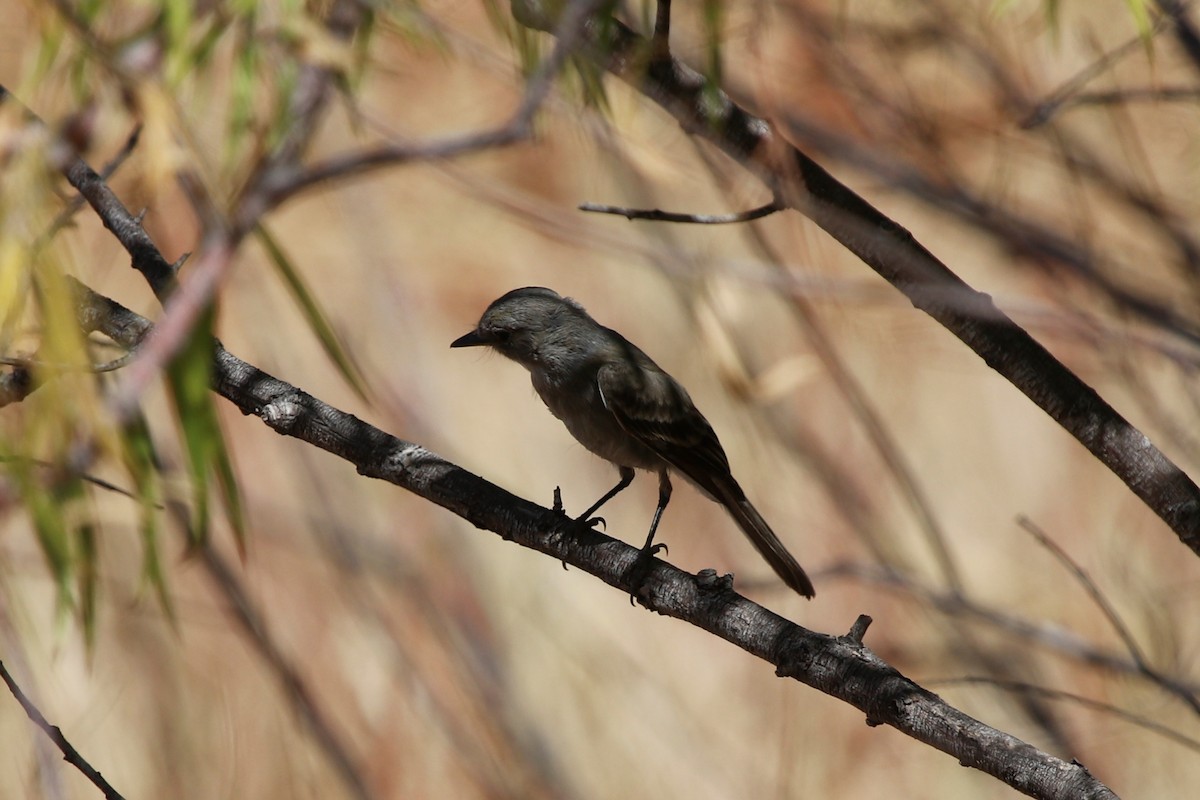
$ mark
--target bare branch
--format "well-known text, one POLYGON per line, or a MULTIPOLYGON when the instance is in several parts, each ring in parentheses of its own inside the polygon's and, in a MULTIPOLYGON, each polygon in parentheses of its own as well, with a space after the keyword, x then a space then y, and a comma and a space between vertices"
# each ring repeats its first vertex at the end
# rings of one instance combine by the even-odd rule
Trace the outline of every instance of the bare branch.
MULTIPOLYGON (((1027 517, 1020 516, 1017 523, 1030 534, 1065 566, 1081 585, 1104 615, 1125 646, 1142 673, 1159 683, 1162 676, 1147 660, 1136 640, 1115 609, 1083 569, 1061 548, 1027 517)), ((1193 694, 1177 694, 1200 715, 1200 699, 1193 694)))
POLYGON ((1173 24, 1176 37, 1183 51, 1192 62, 1195 69, 1200 71, 1200 32, 1192 23, 1187 13, 1189 4, 1176 0, 1157 0, 1157 4, 1164 14, 1173 24))
MULTIPOLYGON (((1080 96, 1080 90, 1094 79, 1108 71, 1111 67, 1126 56, 1143 51, 1145 42, 1140 35, 1132 37, 1103 55, 1076 75, 1069 79, 1046 99, 1038 103, 1019 123, 1021 128, 1030 129, 1045 124, 1062 108, 1075 103, 1080 96)), ((1149 35, 1155 36, 1165 29, 1166 24, 1163 19, 1158 19, 1149 35)))
POLYGON ((784 206, 775 201, 747 211, 718 215, 705 215, 668 212, 657 209, 637 209, 592 203, 584 203, 577 206, 580 211, 617 215, 622 216, 629 220, 637 219, 677 223, 714 225, 746 222, 762 218, 783 210, 784 206))
MULTIPOLYGON (((803 152, 783 139, 769 122, 747 112, 722 92, 713 92, 701 75, 676 59, 644 65, 650 42, 618 20, 606 17, 594 19, 586 30, 594 42, 606 48, 602 65, 664 108, 687 131, 706 139, 757 176, 790 206, 802 212, 907 296, 913 304, 943 325, 1054 419, 1111 470, 1169 526, 1186 546, 1200 556, 1200 488, 1144 435, 1030 335, 995 306, 990 297, 971 288, 897 222, 887 217, 803 152), (949 307, 940 300, 950 293, 961 301, 949 307)), ((553 31, 553 23, 525 3, 513 5, 515 19, 542 31, 553 31)))
MULTIPOLYGON (((72 218, 85 203, 85 199, 82 194, 76 193, 68 202, 66 206, 56 217, 45 232, 38 239, 34 246, 35 251, 50 241, 61 229, 69 224, 72 218)), ((102 169, 99 174, 100 179, 107 182, 133 153, 139 141, 141 132, 140 123, 130 133, 122 147, 102 169)))
MULTIPOLYGON (((85 473, 81 473, 76 476, 81 480, 98 487, 135 500, 141 499, 136 494, 104 479, 85 473)), ((0 463, 19 461, 35 465, 42 468, 52 470, 61 469, 61 465, 44 460, 30 457, 6 455, 0 455, 0 463)), ((160 509, 166 508, 162 505, 155 502, 154 507, 160 509)))
MULTIPOLYGON (((629 596, 641 587, 639 598, 649 609, 701 628, 774 665, 778 675, 795 679, 865 711, 870 725, 887 724, 1033 796, 1052 798, 1114 798, 1114 794, 1081 766, 1062 761, 962 713, 908 679, 851 637, 832 637, 805 629, 734 592, 725 580, 701 580, 656 558, 648 572, 638 569, 640 550, 599 532, 570 525, 567 516, 517 497, 414 443, 398 439, 236 358, 218 345, 215 361, 214 390, 277 432, 307 442, 352 463, 360 474, 390 482, 437 504, 479 527, 590 573, 629 596)), ((79 313, 124 346, 134 346, 153 330, 149 321, 75 282, 77 302, 90 310, 79 313)))
MULTIPOLYGON (((554 50, 528 80, 520 103, 511 118, 495 128, 441 139, 426 143, 394 142, 363 151, 334 157, 304 168, 297 163, 276 165, 271 173, 263 176, 257 197, 252 197, 245 204, 243 215, 257 217, 301 192, 321 183, 351 177, 380 167, 395 166, 413 162, 453 158, 480 151, 502 147, 526 140, 531 136, 533 119, 549 94, 555 78, 569 57, 580 48, 585 24, 603 0, 572 0, 563 13, 555 29, 557 38, 554 50)), ((242 228, 251 223, 248 219, 234 225, 242 228)))
POLYGON ((65 761, 75 767, 92 783, 103 792, 106 800, 124 800, 123 796, 71 745, 59 727, 49 723, 41 712, 23 692, 9 673, 2 660, 0 663, 0 676, 32 722, 42 730, 61 752, 65 761))

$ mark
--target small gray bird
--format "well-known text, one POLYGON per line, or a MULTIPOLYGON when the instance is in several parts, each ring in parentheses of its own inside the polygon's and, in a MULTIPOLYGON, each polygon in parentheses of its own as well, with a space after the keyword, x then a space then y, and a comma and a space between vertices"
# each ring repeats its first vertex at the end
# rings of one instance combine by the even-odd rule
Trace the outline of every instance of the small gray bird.
POLYGON ((475 329, 454 341, 450 347, 488 346, 529 369, 535 389, 548 408, 583 446, 616 466, 621 480, 578 519, 586 523, 593 513, 632 482, 636 467, 658 473, 660 498, 642 553, 645 558, 655 554, 654 535, 672 492, 669 470, 679 471, 711 499, 724 506, 762 556, 788 586, 807 598, 814 597, 814 588, 803 570, 750 502, 731 473, 728 459, 714 431, 682 386, 621 334, 597 323, 578 303, 543 287, 527 287, 508 292, 488 306, 475 329))

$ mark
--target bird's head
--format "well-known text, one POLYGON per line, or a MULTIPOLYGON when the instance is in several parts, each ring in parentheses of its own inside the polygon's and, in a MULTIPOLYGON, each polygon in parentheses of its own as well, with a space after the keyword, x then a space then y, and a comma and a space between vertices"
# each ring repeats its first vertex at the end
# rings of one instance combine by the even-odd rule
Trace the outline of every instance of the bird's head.
POLYGON ((487 346, 531 369, 538 369, 545 365, 548 350, 556 350, 555 345, 561 345, 564 336, 577 327, 573 322, 581 318, 587 320, 586 312, 574 301, 544 287, 526 287, 511 291, 491 303, 482 316, 475 329, 452 342, 451 347, 487 346))

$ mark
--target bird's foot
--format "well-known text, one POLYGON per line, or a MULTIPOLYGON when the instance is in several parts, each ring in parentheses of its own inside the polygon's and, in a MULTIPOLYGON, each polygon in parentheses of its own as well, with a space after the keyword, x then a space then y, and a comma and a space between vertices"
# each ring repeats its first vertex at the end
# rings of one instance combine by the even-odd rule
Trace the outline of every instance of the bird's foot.
POLYGON ((638 600, 643 599, 646 582, 654 566, 654 558, 659 552, 668 553, 668 546, 663 543, 656 543, 640 549, 637 557, 629 569, 627 575, 633 588, 630 597, 631 605, 635 605, 638 600))
POLYGON ((584 528, 594 530, 598 524, 601 530, 606 530, 606 521, 604 517, 600 516, 589 518, 588 519, 581 517, 575 520, 575 524, 582 526, 584 528))
POLYGON ((561 495, 561 488, 556 486, 553 493, 553 501, 551 509, 556 518, 553 524, 556 533, 562 533, 573 527, 586 530, 595 530, 598 525, 602 530, 606 529, 606 521, 604 517, 599 516, 588 518, 583 517, 573 518, 566 514, 561 495))

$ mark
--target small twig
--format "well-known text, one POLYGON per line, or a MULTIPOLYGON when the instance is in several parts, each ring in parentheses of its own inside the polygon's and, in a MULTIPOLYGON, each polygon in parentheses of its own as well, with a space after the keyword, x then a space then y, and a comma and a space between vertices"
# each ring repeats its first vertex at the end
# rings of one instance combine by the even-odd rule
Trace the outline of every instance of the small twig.
MULTIPOLYGON (((81 193, 76 192, 43 233, 38 238, 33 247, 35 252, 45 245, 63 228, 68 224, 73 216, 87 202, 81 193)), ((122 147, 114 157, 104 165, 99 174, 101 180, 108 181, 132 154, 138 143, 142 128, 139 123, 131 132, 122 147)))
POLYGON ((1067 108, 1091 105, 1111 105, 1136 102, 1193 102, 1200 98, 1200 87, 1164 87, 1162 88, 1140 88, 1117 90, 1087 92, 1046 102, 1038 105, 1021 124, 1024 128, 1032 128, 1044 124, 1056 113, 1067 108))
POLYGON ((1022 515, 1017 518, 1018 525, 1030 534, 1058 560, 1077 580, 1099 608, 1124 644, 1134 661, 1143 668, 1147 665, 1146 659, 1132 634, 1092 579, 1069 555, 1029 518, 1022 515))
POLYGON ((1187 15, 1187 4, 1178 0, 1157 0, 1157 4, 1164 14, 1173 23, 1175 30, 1175 35, 1183 51, 1192 62, 1194 68, 1200 70, 1200 33, 1192 23, 1187 15))
POLYGON ((39 710, 22 691, 8 672, 2 661, 0 661, 0 675, 31 721, 40 728, 59 749, 62 753, 65 761, 75 767, 97 787, 103 792, 106 800, 124 800, 123 796, 104 779, 100 772, 93 768, 90 764, 68 741, 59 727, 49 723, 39 710))
POLYGON ((983 676, 964 676, 966 677, 926 680, 925 685, 932 686, 974 685, 988 685, 1008 691, 1037 694, 1052 699, 1070 701, 1091 709, 1105 712, 1145 729, 1158 734, 1192 750, 1200 751, 1200 740, 1196 740, 1151 719, 1124 710, 1115 706, 1065 691, 1048 688, 1023 682, 1002 680, 983 676))
POLYGON ((764 205, 747 211, 713 215, 689 214, 663 211, 658 209, 637 209, 592 203, 582 203, 577 208, 582 211, 623 216, 629 220, 646 220, 677 223, 714 225, 746 222, 765 217, 785 209, 777 200, 764 205))
POLYGON ((55 373, 80 373, 97 374, 115 371, 124 366, 134 357, 136 351, 129 351, 115 359, 97 364, 78 364, 46 362, 33 358, 16 356, 0 356, 0 365, 13 367, 17 369, 34 370, 55 373))
MULTIPOLYGON (((119 494, 134 500, 143 500, 139 496, 130 491, 101 478, 85 473, 77 473, 72 476, 103 489, 119 494)), ((60 465, 41 459, 23 456, 8 456, 0 455, 0 463, 19 461, 29 463, 45 469, 61 469, 60 465)), ((165 508, 162 504, 153 502, 152 506, 160 510, 165 508)))
MULTIPOLYGON (((1123 643, 1141 673, 1160 683, 1160 673, 1149 663, 1133 635, 1118 614, 1086 572, 1061 548, 1055 543, 1034 523, 1028 518, 1022 515, 1017 520, 1020 527, 1028 532, 1073 574, 1104 615, 1123 643)), ((1176 692, 1196 713, 1200 714, 1200 700, 1193 694, 1176 692)))
POLYGON ((873 618, 865 614, 860 614, 857 618, 844 638, 857 644, 862 644, 868 627, 872 624, 873 618))
MULTIPOLYGON (((1043 125, 1062 108, 1072 103, 1072 98, 1085 85, 1108 70, 1118 61, 1131 53, 1138 52, 1145 43, 1140 35, 1131 38, 1108 53, 1104 54, 1050 94, 1048 98, 1037 104, 1019 123, 1022 128, 1029 129, 1043 125)), ((1160 18, 1149 32, 1153 37, 1165 28, 1166 22, 1160 18)))

